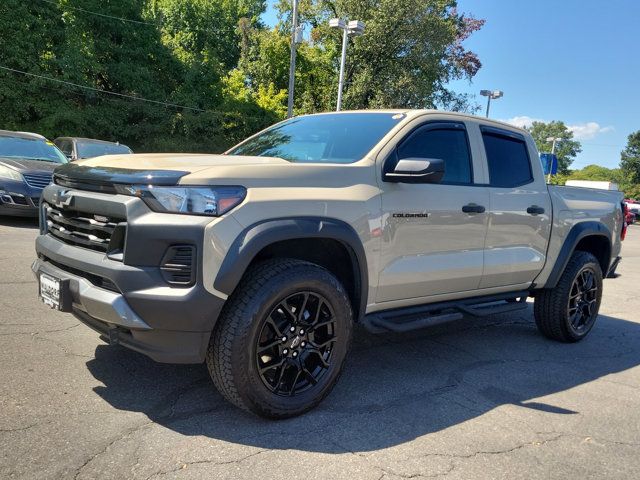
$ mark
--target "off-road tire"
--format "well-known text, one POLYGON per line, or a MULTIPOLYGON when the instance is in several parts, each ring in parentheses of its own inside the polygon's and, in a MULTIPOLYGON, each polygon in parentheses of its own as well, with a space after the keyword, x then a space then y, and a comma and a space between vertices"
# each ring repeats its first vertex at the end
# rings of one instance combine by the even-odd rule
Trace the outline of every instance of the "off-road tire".
POLYGON ((555 287, 541 290, 535 294, 534 315, 537 327, 544 336, 557 341, 568 343, 580 341, 590 332, 594 325, 597 317, 602 295, 603 277, 601 267, 595 256, 590 253, 582 251, 577 251, 572 254, 560 279, 555 287), (593 314, 588 323, 581 328, 577 328, 572 324, 569 307, 571 293, 578 276, 586 270, 593 273, 596 288, 593 314))
POLYGON ((339 378, 351 341, 353 319, 350 301, 342 284, 327 270, 313 263, 292 259, 271 259, 251 267, 244 276, 240 284, 224 306, 211 338, 206 357, 206 364, 215 385, 221 394, 232 404, 266 418, 279 419, 299 415, 313 408, 327 396, 339 378), (322 296, 330 305, 335 315, 336 339, 331 348, 330 366, 317 383, 301 393, 290 396, 282 396, 269 390, 261 376, 256 348, 264 325, 273 309, 285 298, 297 291, 310 291, 322 296))

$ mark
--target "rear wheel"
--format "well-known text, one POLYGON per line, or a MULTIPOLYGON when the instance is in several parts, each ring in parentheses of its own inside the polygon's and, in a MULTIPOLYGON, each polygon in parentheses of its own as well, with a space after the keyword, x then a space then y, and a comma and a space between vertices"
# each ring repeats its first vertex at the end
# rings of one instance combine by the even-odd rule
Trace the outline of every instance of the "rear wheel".
POLYGON ((215 385, 229 401, 242 408, 267 418, 285 418, 303 413, 318 404, 330 391, 341 372, 351 339, 352 317, 350 302, 342 285, 329 271, 314 264, 297 260, 277 259, 265 262, 250 269, 238 289, 229 300, 218 322, 207 353, 207 364, 215 385))
POLYGON ((555 288, 545 289, 537 293, 535 300, 534 311, 535 320, 540 331, 549 338, 564 342, 575 342, 584 338, 594 326, 599 310, 602 293, 602 272, 598 260, 590 253, 576 250, 571 257, 558 283, 555 288))

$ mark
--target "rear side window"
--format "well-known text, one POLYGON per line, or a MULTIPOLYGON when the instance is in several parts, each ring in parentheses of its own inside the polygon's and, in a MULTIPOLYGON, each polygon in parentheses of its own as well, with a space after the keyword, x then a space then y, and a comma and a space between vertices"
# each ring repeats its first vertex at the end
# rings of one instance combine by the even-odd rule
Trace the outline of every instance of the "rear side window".
POLYGON ((484 130, 482 134, 489 168, 490 182, 490 186, 501 187, 516 187, 530 183, 533 179, 529 157, 526 144, 523 139, 491 132, 484 130))
POLYGON ((455 183, 466 184, 471 183, 471 158, 467 140, 466 131, 462 128, 436 128, 427 126, 418 130, 408 137, 398 148, 398 160, 415 157, 424 158, 442 159, 445 164, 445 175, 440 183, 455 183))

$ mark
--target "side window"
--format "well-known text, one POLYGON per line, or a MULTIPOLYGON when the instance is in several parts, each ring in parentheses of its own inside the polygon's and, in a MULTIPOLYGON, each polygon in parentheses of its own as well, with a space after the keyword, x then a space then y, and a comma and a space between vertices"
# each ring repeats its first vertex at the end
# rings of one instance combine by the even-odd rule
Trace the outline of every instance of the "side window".
POLYGON ((70 156, 72 152, 71 146, 71 142, 67 140, 63 140, 58 143, 58 147, 65 155, 70 156))
POLYGON ((416 131, 400 144, 397 151, 398 160, 414 157, 441 159, 445 162, 445 173, 441 183, 454 183, 467 184, 472 182, 471 157, 467 140, 466 131, 462 128, 455 128, 439 127, 431 128, 427 126, 416 131))
POLYGON ((490 185, 497 187, 515 187, 527 184, 533 181, 533 177, 526 143, 522 140, 509 136, 505 136, 491 132, 484 131, 482 133, 489 169, 490 185))

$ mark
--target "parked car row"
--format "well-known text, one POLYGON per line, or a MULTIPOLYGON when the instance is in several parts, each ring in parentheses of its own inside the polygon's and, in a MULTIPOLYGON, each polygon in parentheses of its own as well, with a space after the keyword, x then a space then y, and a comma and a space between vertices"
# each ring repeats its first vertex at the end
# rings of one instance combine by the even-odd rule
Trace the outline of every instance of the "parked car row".
POLYGON ((40 196, 44 187, 51 183, 53 170, 58 166, 72 161, 106 155, 134 153, 125 145, 105 141, 73 137, 60 137, 51 142, 41 135, 35 133, 0 130, 0 215, 31 217, 37 217, 40 196))

